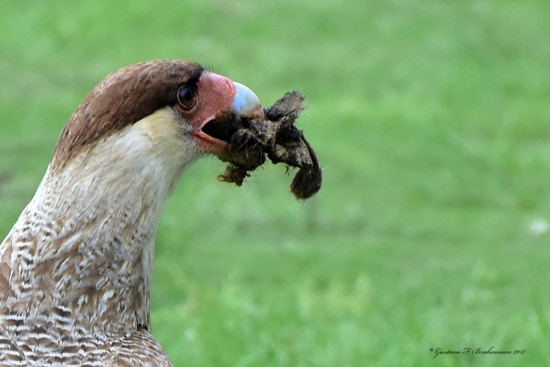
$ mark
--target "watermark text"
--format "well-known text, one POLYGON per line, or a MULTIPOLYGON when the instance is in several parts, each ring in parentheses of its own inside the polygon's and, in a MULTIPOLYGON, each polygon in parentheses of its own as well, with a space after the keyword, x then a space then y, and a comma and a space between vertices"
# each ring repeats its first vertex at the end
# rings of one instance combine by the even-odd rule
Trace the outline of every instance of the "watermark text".
POLYGON ((430 352, 433 354, 433 358, 446 355, 495 355, 522 355, 526 353, 526 349, 500 349, 493 346, 489 347, 464 347, 460 349, 450 348, 430 348, 430 352))

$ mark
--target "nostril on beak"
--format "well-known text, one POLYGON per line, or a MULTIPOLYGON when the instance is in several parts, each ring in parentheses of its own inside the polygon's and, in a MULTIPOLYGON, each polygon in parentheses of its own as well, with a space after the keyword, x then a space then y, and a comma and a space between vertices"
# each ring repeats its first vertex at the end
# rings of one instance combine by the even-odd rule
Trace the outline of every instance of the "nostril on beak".
POLYGON ((263 118, 263 109, 259 99, 253 91, 247 87, 237 82, 233 82, 236 90, 235 93, 232 107, 241 117, 258 118, 263 118))

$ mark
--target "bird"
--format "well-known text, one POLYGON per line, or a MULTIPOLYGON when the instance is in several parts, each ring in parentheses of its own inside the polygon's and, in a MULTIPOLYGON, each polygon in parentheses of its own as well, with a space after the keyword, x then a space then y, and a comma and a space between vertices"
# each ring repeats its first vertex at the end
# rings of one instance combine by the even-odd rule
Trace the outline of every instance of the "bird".
POLYGON ((140 366, 161 367, 171 366, 168 356, 151 333, 150 308, 150 290, 155 236, 163 204, 191 163, 208 154, 222 156, 227 146, 227 134, 216 127, 219 122, 232 116, 262 118, 263 109, 258 97, 250 88, 207 69, 197 63, 176 59, 165 59, 141 62, 123 67, 106 76, 78 106, 63 128, 43 177, 35 194, 0 245, 0 366, 140 366))

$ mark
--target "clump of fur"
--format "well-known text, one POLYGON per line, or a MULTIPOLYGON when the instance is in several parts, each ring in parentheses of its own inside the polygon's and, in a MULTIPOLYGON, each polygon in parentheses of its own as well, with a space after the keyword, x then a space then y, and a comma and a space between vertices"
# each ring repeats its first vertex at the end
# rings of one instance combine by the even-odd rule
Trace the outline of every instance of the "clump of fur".
POLYGON ((303 109, 304 96, 296 91, 287 93, 271 106, 264 110, 265 119, 242 119, 233 121, 234 130, 228 142, 227 154, 221 159, 229 163, 224 173, 218 176, 219 181, 236 183, 239 187, 243 182, 244 178, 249 176, 249 172, 254 170, 265 162, 267 156, 274 164, 283 163, 289 166, 299 168, 291 184, 291 192, 299 199, 305 199, 309 198, 319 191, 322 181, 322 173, 315 153, 301 130, 297 129, 294 123, 303 109))

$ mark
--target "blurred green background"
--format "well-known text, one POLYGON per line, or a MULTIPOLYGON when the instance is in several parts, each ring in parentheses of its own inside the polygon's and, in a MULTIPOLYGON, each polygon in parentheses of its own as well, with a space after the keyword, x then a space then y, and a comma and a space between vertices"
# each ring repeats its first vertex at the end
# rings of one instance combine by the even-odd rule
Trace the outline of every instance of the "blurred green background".
POLYGON ((35 191, 63 125, 84 96, 109 72, 133 62, 162 58, 181 58, 197 61, 252 88, 267 105, 291 89, 305 93, 308 107, 298 122, 317 151, 325 173, 324 187, 314 199, 299 203, 289 193, 290 177, 281 166, 267 166, 255 172, 242 188, 216 182, 225 165, 210 157, 194 165, 166 205, 158 235, 152 298, 153 332, 177 366, 550 366, 550 185, 550 5, 549 1, 325 0, 229 1, 217 0, 165 1, 2 1, 0 28, 0 238, 5 235, 35 191), (435 357, 430 348, 460 350, 465 347, 489 349, 527 351, 521 355, 446 355, 435 357))

